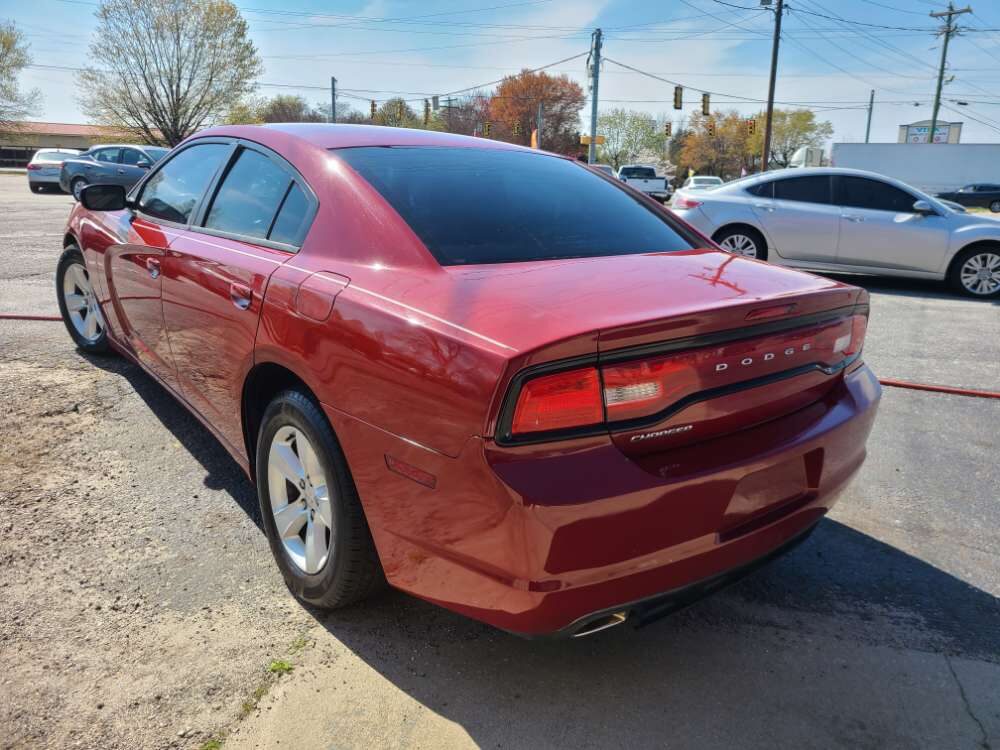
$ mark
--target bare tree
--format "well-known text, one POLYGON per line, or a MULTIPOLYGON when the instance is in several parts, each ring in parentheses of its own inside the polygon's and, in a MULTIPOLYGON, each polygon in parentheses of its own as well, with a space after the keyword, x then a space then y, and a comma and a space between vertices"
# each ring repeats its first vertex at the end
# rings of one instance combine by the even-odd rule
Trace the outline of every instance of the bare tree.
POLYGON ((40 95, 37 90, 25 91, 19 87, 18 76, 22 69, 30 63, 30 57, 21 33, 12 22, 0 23, 0 130, 12 130, 15 126, 15 122, 31 114, 40 102, 40 95))
POLYGON ((248 35, 248 27, 235 5, 227 0, 104 0, 96 14, 99 23, 90 46, 90 57, 99 67, 89 67, 79 75, 82 108, 96 121, 134 132, 146 142, 174 145, 201 128, 224 118, 227 112, 254 89, 254 80, 261 70, 261 62, 248 35))

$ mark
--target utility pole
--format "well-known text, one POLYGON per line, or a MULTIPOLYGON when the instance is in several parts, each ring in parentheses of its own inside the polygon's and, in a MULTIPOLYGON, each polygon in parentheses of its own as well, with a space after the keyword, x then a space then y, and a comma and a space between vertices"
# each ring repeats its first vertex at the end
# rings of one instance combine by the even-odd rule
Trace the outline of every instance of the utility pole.
POLYGON ((592 164, 596 162, 596 151, 598 108, 599 78, 601 61, 602 31, 599 27, 592 33, 592 47, 588 61, 591 79, 591 108, 590 141, 588 153, 588 163, 592 164))
POLYGON ((331 113, 330 122, 335 124, 336 120, 336 78, 331 76, 331 113))
POLYGON ((929 12, 932 18, 946 18, 945 25, 943 32, 943 44, 932 115, 931 125, 928 142, 933 145, 938 119, 949 40, 958 31, 953 21, 954 16, 972 12, 971 6, 956 10, 953 3, 949 2, 948 11, 929 12))
POLYGON ((869 143, 872 116, 875 91, 876 90, 872 89, 870 95, 867 118, 865 144, 869 143))
POLYGON ((543 110, 543 102, 539 101, 537 109, 536 122, 536 147, 541 150, 542 144, 543 110))
POLYGON ((784 0, 777 0, 775 12, 775 22, 772 49, 768 95, 761 169, 762 173, 768 170, 772 136, 772 125, 778 56, 781 28, 781 23, 784 7, 784 0))

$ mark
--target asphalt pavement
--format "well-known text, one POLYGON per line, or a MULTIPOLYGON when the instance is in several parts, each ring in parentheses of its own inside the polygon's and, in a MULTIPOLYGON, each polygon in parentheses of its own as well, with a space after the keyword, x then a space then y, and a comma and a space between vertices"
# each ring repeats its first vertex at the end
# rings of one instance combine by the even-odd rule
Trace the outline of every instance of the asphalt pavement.
MULTIPOLYGON (((393 591, 363 605, 328 615, 302 608, 285 591, 257 522, 253 489, 212 437, 139 369, 117 358, 87 359, 74 350, 61 323, 0 321, 0 567, 0 644, 6 668, 0 678, 0 747, 201 748, 216 738, 227 748, 501 747, 644 748, 991 748, 1000 743, 1000 401, 886 388, 866 463, 835 509, 803 546, 730 589, 645 629, 620 628, 575 641, 539 642, 515 638, 393 591)), ((864 358, 883 377, 1000 391, 1000 305, 955 297, 942 284, 843 276, 870 289, 873 307, 864 358)), ((56 314, 53 274, 70 197, 29 193, 23 176, 0 175, 0 313, 56 314)))

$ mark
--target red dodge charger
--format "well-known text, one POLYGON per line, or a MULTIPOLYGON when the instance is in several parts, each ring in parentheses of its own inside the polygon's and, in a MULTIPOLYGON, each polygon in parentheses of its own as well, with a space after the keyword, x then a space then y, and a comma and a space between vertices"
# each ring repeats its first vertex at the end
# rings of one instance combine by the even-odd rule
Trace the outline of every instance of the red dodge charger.
POLYGON ((393 128, 304 124, 211 129, 182 142, 128 193, 119 185, 90 185, 69 219, 57 272, 58 299, 69 333, 84 353, 117 352, 138 363, 212 431, 257 485, 264 528, 285 581, 298 598, 325 608, 356 602, 386 582, 414 595, 518 634, 584 635, 627 621, 646 623, 730 582, 806 538, 860 465, 881 393, 877 380, 860 359, 869 308, 864 290, 725 253, 652 200, 573 160, 489 140, 393 128))

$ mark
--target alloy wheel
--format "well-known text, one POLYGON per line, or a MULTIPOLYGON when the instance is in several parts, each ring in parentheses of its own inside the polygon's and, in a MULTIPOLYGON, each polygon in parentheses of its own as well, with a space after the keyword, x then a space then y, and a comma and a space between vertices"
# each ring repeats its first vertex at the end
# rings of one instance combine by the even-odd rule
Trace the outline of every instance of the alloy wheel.
POLYGON ((86 269, 81 263, 75 262, 67 266, 63 279, 63 296, 68 317, 77 333, 89 344, 96 343, 104 331, 105 323, 86 269))
POLYGON ((307 574, 316 574, 324 567, 331 553, 334 539, 333 516, 329 484, 315 449, 302 431, 292 426, 283 426, 275 433, 269 449, 267 468, 268 490, 276 532, 288 556, 296 566, 307 574))
POLYGON ((721 247, 735 254, 740 255, 745 257, 756 258, 758 254, 756 242, 750 237, 744 234, 735 233, 726 237, 719 243, 721 247))
POLYGON ((960 280, 964 288, 972 294, 979 296, 985 296, 993 294, 1000 290, 1000 254, 992 252, 983 252, 971 256, 965 261, 960 270, 960 280))
POLYGON ((1000 213, 1000 200, 992 202, 989 207, 992 212, 996 213, 1000 213))
POLYGON ((72 194, 75 200, 80 201, 83 188, 86 187, 86 183, 83 179, 78 179, 72 183, 71 190, 72 190, 72 194))

